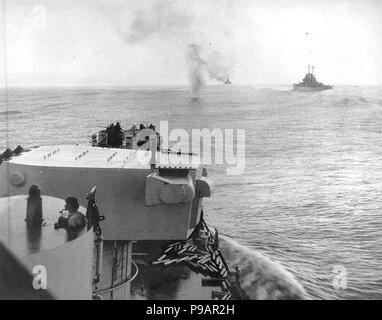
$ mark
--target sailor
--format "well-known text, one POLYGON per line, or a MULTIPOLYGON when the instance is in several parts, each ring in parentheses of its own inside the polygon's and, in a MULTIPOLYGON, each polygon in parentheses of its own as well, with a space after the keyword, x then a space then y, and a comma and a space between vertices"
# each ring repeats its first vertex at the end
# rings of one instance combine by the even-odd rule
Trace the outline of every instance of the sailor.
POLYGON ((65 207, 68 211, 69 212, 68 216, 67 225, 68 228, 79 229, 85 227, 86 223, 86 219, 83 213, 82 213, 78 211, 79 207, 79 204, 77 198, 73 197, 69 197, 64 201, 66 202, 65 207))
POLYGON ((98 145, 97 136, 96 134, 93 134, 91 138, 91 142, 93 147, 96 147, 98 145))
POLYGON ((123 139, 121 130, 121 126, 119 122, 117 122, 115 126, 115 146, 113 147, 121 148, 122 146, 123 139))
POLYGON ((61 228, 66 228, 70 230, 78 230, 83 228, 86 224, 86 219, 84 215, 80 212, 78 211, 79 207, 79 204, 77 198, 73 197, 69 197, 64 201, 66 202, 65 206, 65 210, 69 211, 68 212, 68 217, 61 216, 58 221, 54 226, 56 229, 61 228))
POLYGON ((109 134, 109 139, 108 144, 111 146, 109 147, 114 147, 115 145, 115 127, 113 123, 109 126, 110 133, 109 134))

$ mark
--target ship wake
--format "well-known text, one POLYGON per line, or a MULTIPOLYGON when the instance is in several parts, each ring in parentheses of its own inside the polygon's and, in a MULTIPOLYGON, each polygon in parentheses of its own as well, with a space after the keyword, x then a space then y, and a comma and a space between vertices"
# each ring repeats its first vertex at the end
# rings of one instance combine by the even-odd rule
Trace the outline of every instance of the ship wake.
POLYGON ((231 239, 225 236, 219 236, 220 248, 231 270, 238 266, 240 271, 240 285, 250 299, 257 300, 292 299, 307 299, 307 294, 303 287, 294 276, 278 263, 271 260, 259 252, 250 249, 237 243, 231 239))

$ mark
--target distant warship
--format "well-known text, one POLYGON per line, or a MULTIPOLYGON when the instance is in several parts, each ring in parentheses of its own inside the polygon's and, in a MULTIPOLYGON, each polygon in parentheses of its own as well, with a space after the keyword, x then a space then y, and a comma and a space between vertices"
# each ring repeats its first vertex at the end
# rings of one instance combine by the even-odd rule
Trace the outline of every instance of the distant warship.
POLYGON ((312 66, 312 70, 310 72, 310 67, 308 64, 308 71, 305 76, 302 82, 293 85, 294 90, 303 91, 321 91, 331 89, 334 87, 330 85, 325 85, 322 83, 317 81, 315 75, 313 74, 314 68, 314 66, 312 66))
POLYGON ((228 76, 226 80, 224 83, 227 84, 232 84, 232 83, 229 78, 228 76))

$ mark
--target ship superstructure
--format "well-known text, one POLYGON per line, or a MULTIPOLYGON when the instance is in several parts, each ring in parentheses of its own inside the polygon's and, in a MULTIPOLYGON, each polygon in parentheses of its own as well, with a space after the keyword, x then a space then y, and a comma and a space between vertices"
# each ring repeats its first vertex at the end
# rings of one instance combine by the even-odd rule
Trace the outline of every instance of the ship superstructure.
POLYGON ((294 90, 303 91, 321 91, 331 89, 334 87, 330 85, 325 85, 322 83, 317 81, 314 72, 314 66, 310 67, 308 64, 308 71, 305 75, 302 82, 293 85, 294 90))
MULTIPOLYGON (((243 297, 236 273, 236 281, 230 281, 231 273, 218 248, 218 235, 204 222, 202 202, 204 197, 210 197, 211 191, 206 169, 202 167, 197 156, 190 153, 172 152, 168 150, 157 150, 155 138, 149 151, 121 148, 68 145, 43 146, 25 150, 19 147, 12 151, 8 149, 0 158, 0 198, 1 232, 0 242, 4 252, 18 261, 27 274, 33 275, 35 265, 49 265, 47 276, 51 286, 48 291, 51 298, 104 299, 130 299, 135 278, 144 288, 146 279, 144 275, 139 276, 137 264, 141 263, 147 274, 151 274, 160 268, 181 268, 181 274, 188 272, 188 279, 197 280, 209 298, 227 299, 243 297), (64 229, 54 229, 54 220, 58 218, 67 196, 75 196, 86 213, 88 228, 72 238, 64 229), (24 215, 38 215, 37 222, 28 229, 24 215), (18 238, 27 247, 33 246, 33 250, 19 250, 16 242, 11 238, 18 238), (72 282, 72 274, 81 263, 80 280, 72 282), (39 194, 34 199, 32 190, 39 189, 39 194), (27 207, 25 198, 36 204, 27 207), (51 274, 50 269, 59 270, 51 274), (76 290, 76 286, 82 286, 81 290, 76 290), (87 262, 81 265, 85 256, 87 262), (58 251, 60 260, 55 257, 58 251), (61 241, 54 242, 55 237, 61 241), (210 287, 210 278, 213 283, 210 287)), ((137 297, 137 286, 132 296, 137 297)))

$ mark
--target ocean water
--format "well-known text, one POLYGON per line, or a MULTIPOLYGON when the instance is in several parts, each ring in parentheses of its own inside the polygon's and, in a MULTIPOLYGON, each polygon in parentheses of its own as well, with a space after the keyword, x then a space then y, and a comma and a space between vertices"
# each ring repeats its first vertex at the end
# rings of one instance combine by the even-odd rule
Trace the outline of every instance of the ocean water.
MULTIPOLYGON (((120 121, 124 128, 134 123, 168 121, 169 128, 200 129, 246 129, 246 164, 244 174, 228 176, 224 165, 208 165, 209 177, 214 183, 214 193, 204 204, 207 223, 217 227, 225 242, 232 239, 241 245, 229 241, 227 252, 240 261, 246 258, 253 267, 248 286, 263 282, 269 275, 286 279, 293 290, 305 290, 307 298, 316 299, 382 299, 382 87, 336 87, 332 90, 314 93, 292 92, 289 87, 263 87, 212 86, 204 88, 198 99, 191 99, 188 87, 122 88, 47 88, 9 89, 6 98, 3 92, 0 98, 0 150, 19 145, 30 147, 43 144, 74 143, 88 144, 92 133, 112 122, 120 121), (347 279, 340 288, 335 287, 339 270, 347 279)), ((255 296, 259 298, 270 297, 258 291, 255 296)))

